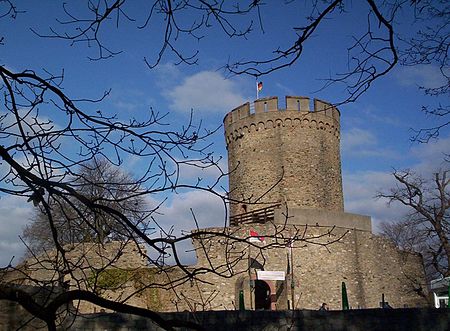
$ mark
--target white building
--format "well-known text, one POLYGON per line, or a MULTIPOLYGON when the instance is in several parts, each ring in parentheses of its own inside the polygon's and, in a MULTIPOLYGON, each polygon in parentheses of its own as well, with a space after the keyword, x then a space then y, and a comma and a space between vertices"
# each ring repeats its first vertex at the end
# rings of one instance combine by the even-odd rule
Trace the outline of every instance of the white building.
POLYGON ((434 305, 437 308, 444 308, 448 307, 449 297, 449 287, 450 277, 446 277, 444 278, 436 279, 431 281, 431 285, 430 286, 433 293, 434 305))

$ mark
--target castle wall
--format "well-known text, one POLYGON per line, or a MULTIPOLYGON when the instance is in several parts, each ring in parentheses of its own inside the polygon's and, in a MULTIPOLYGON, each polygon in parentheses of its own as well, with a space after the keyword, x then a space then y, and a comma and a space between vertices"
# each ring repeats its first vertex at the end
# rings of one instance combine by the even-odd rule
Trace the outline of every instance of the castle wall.
MULTIPOLYGON (((286 202, 289 207, 343 211, 343 202, 340 157, 339 111, 330 104, 318 100, 314 100, 314 109, 310 112, 309 99, 304 97, 286 97, 286 110, 278 109, 278 98, 257 99, 254 104, 255 113, 251 115, 249 103, 242 105, 226 115, 224 122, 226 141, 228 150, 230 197, 245 204, 247 212, 272 204, 286 202)), ((231 216, 245 212, 241 203, 232 203, 230 209, 231 216)))
MULTIPOLYGON (((265 245, 276 245, 267 250, 260 251, 257 246, 241 243, 227 243, 223 240, 205 241, 200 245, 197 241, 198 266, 212 266, 218 270, 227 262, 231 264, 234 275, 228 279, 212 274, 199 278, 207 283, 199 282, 201 291, 186 285, 177 289, 185 294, 184 302, 190 295, 192 302, 200 302, 206 298, 210 298, 207 309, 217 310, 224 309, 236 309, 238 305, 238 294, 241 288, 244 292, 246 309, 254 309, 254 290, 251 286, 251 281, 256 279, 256 269, 247 270, 250 257, 261 263, 265 270, 286 272, 286 282, 274 281, 267 282, 279 292, 273 308, 286 309, 292 306, 292 293, 294 297, 294 308, 299 309, 317 309, 322 302, 327 302, 330 309, 341 310, 341 284, 345 281, 351 308, 378 308, 383 292, 390 305, 397 308, 427 306, 427 300, 419 294, 419 286, 426 293, 425 277, 420 256, 400 251, 385 239, 365 231, 317 226, 284 226, 269 224, 260 224, 228 228, 234 235, 248 239, 250 228, 265 236, 265 245), (302 239, 295 242, 293 250, 293 273, 288 272, 288 251, 285 242, 295 236, 302 239), (239 262, 234 264, 231 257, 243 254, 239 262), (292 273, 294 284, 293 294, 291 288, 292 273), (277 239, 269 238, 276 233, 277 239), (286 238, 284 244, 280 238, 286 238)), ((179 310, 184 304, 181 299, 177 306, 179 310)), ((223 228, 217 228, 210 231, 223 231, 223 228)), ((173 310, 163 305, 163 310, 173 310)))
POLYGON ((333 226, 337 225, 342 228, 359 230, 372 232, 371 220, 370 216, 349 213, 337 211, 302 209, 291 208, 287 209, 283 206, 279 208, 274 208, 274 218, 277 223, 293 225, 305 225, 316 226, 316 225, 333 227, 333 226))
MULTIPOLYGON (((61 286, 63 282, 71 289, 86 289, 98 293, 105 298, 113 300, 122 300, 127 297, 126 303, 140 307, 153 308, 152 293, 146 293, 136 292, 136 289, 141 288, 146 280, 154 280, 147 274, 137 274, 148 266, 145 256, 147 248, 142 244, 137 244, 133 241, 113 241, 103 244, 88 242, 64 246, 66 262, 70 266, 71 273, 65 273, 61 272, 68 269, 64 266, 62 256, 55 251, 51 251, 28 259, 17 267, 16 271, 7 273, 3 280, 15 284, 29 286, 44 286, 57 288, 61 286)), ((98 312, 103 309, 85 301, 73 303, 81 313, 89 313, 98 312)))
MULTIPOLYGON (((425 276, 420 256, 401 252, 385 239, 371 234, 369 232, 354 230, 348 230, 342 240, 326 247, 317 247, 313 244, 309 244, 296 252, 294 263, 299 276, 298 281, 298 288, 304 301, 301 308, 313 308, 322 302, 327 302, 331 309, 341 309, 341 284, 345 281, 350 305, 354 308, 378 308, 381 301, 381 297, 384 293, 391 306, 399 308, 406 306, 413 307, 427 305, 426 300, 414 291, 420 285, 426 290, 425 276)), ((333 234, 338 235, 344 233, 345 229, 335 229, 333 234)))
MULTIPOLYGON (((70 281, 71 288, 92 286, 94 268, 102 268, 104 257, 116 257, 115 249, 121 247, 125 258, 118 260, 99 274, 97 291, 103 297, 113 300, 125 300, 129 304, 158 311, 178 311, 233 310, 239 308, 239 291, 243 290, 246 309, 255 309, 255 289, 256 271, 262 268, 267 271, 285 271, 285 281, 266 281, 274 295, 272 308, 277 310, 290 308, 301 309, 317 309, 323 301, 333 310, 341 309, 341 283, 346 282, 350 305, 354 308, 378 308, 383 292, 390 305, 397 308, 406 306, 411 307, 426 306, 428 302, 419 294, 420 286, 426 292, 425 276, 420 256, 400 251, 386 240, 367 231, 321 226, 311 226, 283 224, 279 219, 272 223, 242 225, 234 227, 202 229, 211 232, 224 233, 230 237, 210 235, 196 238, 194 244, 198 258, 197 265, 188 267, 188 271, 201 270, 192 280, 177 267, 149 268, 142 262, 138 249, 132 245, 123 247, 117 243, 108 244, 104 252, 97 246, 94 251, 90 244, 78 248, 91 263, 85 269, 75 270, 70 281), (249 243, 251 229, 265 238, 263 243, 254 242, 249 243), (286 243, 292 238, 296 238, 292 250, 292 265, 286 243)), ((40 264, 40 268, 24 270, 30 278, 41 278, 48 281, 56 274, 49 265, 40 264)), ((103 311, 100 307, 82 301, 73 303, 82 314, 103 311)), ((74 255, 70 257, 77 262, 80 255, 74 255)), ((7 281, 14 282, 12 273, 7 281)), ((26 283, 18 279, 16 283, 26 283)))
MULTIPOLYGON (((66 274, 64 279, 73 282, 85 281, 87 274, 94 270, 101 270, 107 268, 138 269, 147 266, 145 257, 146 251, 145 245, 142 244, 138 245, 133 241, 126 242, 118 241, 113 241, 105 244, 91 243, 87 242, 64 246, 66 260, 70 267, 73 271, 70 276, 66 274)), ((7 280, 16 284, 29 285, 34 285, 35 282, 45 282, 49 284, 57 284, 61 276, 57 271, 64 270, 63 261, 61 255, 54 250, 37 256, 33 256, 17 267, 18 269, 24 271, 9 274, 7 280)))

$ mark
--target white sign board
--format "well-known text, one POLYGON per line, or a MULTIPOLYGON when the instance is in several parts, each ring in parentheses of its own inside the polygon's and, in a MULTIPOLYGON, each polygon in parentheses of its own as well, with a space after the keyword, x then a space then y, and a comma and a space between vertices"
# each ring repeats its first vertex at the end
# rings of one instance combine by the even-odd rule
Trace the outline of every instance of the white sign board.
POLYGON ((259 271, 258 269, 257 274, 257 279, 260 280, 285 280, 285 272, 283 271, 259 271))

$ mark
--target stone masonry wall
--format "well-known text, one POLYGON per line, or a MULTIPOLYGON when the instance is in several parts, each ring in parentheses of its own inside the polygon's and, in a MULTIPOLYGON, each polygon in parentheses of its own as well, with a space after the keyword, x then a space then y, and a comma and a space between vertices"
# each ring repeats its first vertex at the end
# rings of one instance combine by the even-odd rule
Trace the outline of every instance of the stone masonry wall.
MULTIPOLYGON (((331 105, 316 99, 313 112, 309 108, 309 99, 302 97, 286 97, 286 110, 278 109, 278 98, 268 98, 255 101, 255 113, 250 115, 250 104, 244 104, 226 115, 224 122, 226 141, 228 150, 230 198, 249 203, 245 208, 249 211, 273 204, 287 202, 289 207, 343 211, 343 200, 340 159, 340 136, 339 111, 331 105)), ((241 204, 231 204, 230 216, 245 212, 241 204)))
MULTIPOLYGON (((54 251, 30 258, 17 267, 17 271, 9 272, 3 281, 20 285, 40 287, 44 286, 56 288, 65 282, 69 289, 86 289, 99 293, 102 297, 113 300, 125 300, 121 298, 128 298, 125 302, 139 307, 154 308, 153 297, 152 293, 144 292, 139 292, 135 295, 136 289, 143 286, 140 280, 145 278, 153 280, 154 276, 150 273, 139 274, 140 270, 147 269, 148 265, 145 258, 146 250, 145 245, 138 245, 132 241, 127 242, 113 241, 105 244, 91 243, 82 243, 65 246, 67 263, 70 264, 71 273, 63 273, 67 268, 63 266, 63 261, 60 255, 54 251)), ((74 304, 81 313, 89 313, 98 312, 103 309, 85 301, 74 302, 74 304)))
MULTIPOLYGON (((197 275, 198 279, 190 280, 179 268, 167 268, 163 269, 149 268, 140 261, 138 251, 130 247, 124 255, 126 259, 106 270, 127 272, 131 270, 130 277, 123 279, 121 274, 107 272, 114 282, 118 276, 121 283, 114 289, 100 291, 102 296, 114 300, 120 300, 130 296, 125 303, 158 311, 236 310, 239 305, 239 291, 243 290, 246 309, 255 309, 255 291, 254 284, 257 268, 269 271, 285 271, 286 281, 267 281, 275 295, 273 309, 317 309, 322 302, 327 302, 331 310, 341 309, 341 282, 346 282, 350 305, 354 308, 378 308, 382 293, 393 308, 427 306, 426 300, 418 294, 420 287, 426 292, 425 278, 420 256, 404 253, 382 238, 365 231, 318 226, 285 225, 268 223, 224 228, 211 228, 205 230, 227 234, 246 240, 250 239, 250 230, 257 231, 264 241, 251 243, 220 237, 197 238, 194 243, 198 257, 197 265, 187 268, 192 271, 196 268, 209 268, 213 271, 197 275), (292 273, 288 271, 288 249, 286 245, 290 238, 297 238, 292 249, 293 256, 292 273), (271 245, 270 249, 261 249, 266 245, 271 245)), ((81 313, 95 313, 103 309, 86 302, 73 302, 81 313)), ((29 276, 51 279, 51 275, 44 276, 43 270, 31 272, 29 276)), ((92 276, 86 268, 84 278, 87 287, 92 276)), ((91 266, 102 267, 96 259, 91 255, 91 266)), ((72 280, 71 287, 75 288, 79 285, 72 280)), ((100 276, 98 282, 105 282, 100 276)))
MULTIPOLYGON (((147 266, 145 258, 146 250, 145 245, 137 245, 133 242, 113 241, 105 244, 91 243, 81 243, 64 246, 66 259, 74 273, 74 279, 65 278, 64 280, 72 281, 76 281, 86 278, 86 273, 96 269, 99 270, 103 268, 108 267, 127 269, 135 269, 147 266)), ((46 282, 50 284, 54 282, 58 282, 60 276, 57 271, 63 269, 63 261, 61 255, 56 253, 56 251, 51 251, 28 259, 16 268, 23 270, 23 273, 11 273, 7 280, 18 284, 31 285, 35 282, 46 282)))
MULTIPOLYGON (((418 294, 420 286, 426 295, 425 277, 420 256, 406 253, 398 250, 388 241, 369 232, 326 227, 303 227, 299 226, 283 228, 270 224, 232 227, 228 230, 244 238, 248 237, 251 229, 265 236, 265 245, 277 243, 269 236, 278 230, 277 237, 292 238, 295 234, 305 236, 294 244, 293 253, 294 309, 317 309, 322 302, 327 302, 331 309, 341 309, 341 283, 346 283, 350 305, 354 308, 378 308, 383 294, 392 307, 418 307, 427 305, 426 299, 418 294)), ((196 305, 196 310, 208 310, 235 309, 238 305, 238 291, 244 290, 246 309, 254 309, 254 291, 249 280, 256 279, 256 269, 247 270, 250 256, 263 265, 264 270, 287 272, 288 251, 283 241, 277 240, 279 248, 273 247, 269 250, 259 251, 256 243, 253 247, 243 243, 228 243, 223 239, 204 244, 201 249, 197 242, 198 266, 211 263, 214 268, 227 274, 226 269, 222 267, 227 259, 232 266, 233 276, 226 278, 214 274, 200 275, 200 280, 207 281, 208 285, 202 282, 187 284, 176 289, 184 295, 175 306, 172 300, 172 306, 162 305, 163 311, 190 310, 196 305), (208 307, 202 308, 200 303, 206 301, 208 307), (233 257, 242 255, 239 261, 235 261, 233 257)), ((291 273, 286 273, 286 282, 270 281, 278 293, 275 304, 275 309, 285 309, 292 306, 291 273)), ((220 232, 224 229, 214 229, 220 232)))

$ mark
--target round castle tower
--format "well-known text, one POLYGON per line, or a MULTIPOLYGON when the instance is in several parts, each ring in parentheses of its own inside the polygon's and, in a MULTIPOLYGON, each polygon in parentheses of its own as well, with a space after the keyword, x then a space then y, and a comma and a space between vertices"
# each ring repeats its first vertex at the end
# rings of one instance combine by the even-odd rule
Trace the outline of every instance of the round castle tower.
POLYGON ((254 114, 250 110, 250 103, 243 104, 226 115, 224 119, 225 136, 228 153, 230 199, 237 201, 231 203, 230 217, 243 213, 281 203, 293 208, 343 211, 343 199, 340 154, 340 114, 338 109, 329 103, 314 98, 314 109, 310 109, 310 99, 306 97, 286 96, 286 109, 278 109, 278 97, 259 99, 254 102, 254 114))

